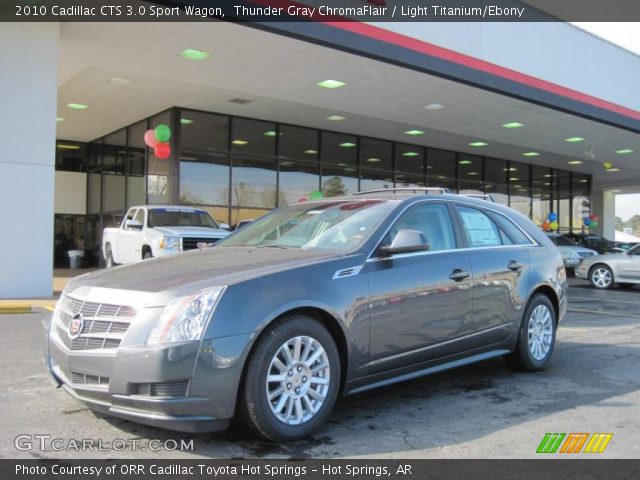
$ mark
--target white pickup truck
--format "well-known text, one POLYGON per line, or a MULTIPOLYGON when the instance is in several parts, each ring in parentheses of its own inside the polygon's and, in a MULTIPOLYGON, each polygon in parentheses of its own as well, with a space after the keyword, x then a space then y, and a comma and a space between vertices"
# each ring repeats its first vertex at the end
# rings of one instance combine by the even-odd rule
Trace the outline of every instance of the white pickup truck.
POLYGON ((224 224, 218 225, 212 217, 205 211, 201 209, 179 206, 136 206, 130 208, 124 218, 119 228, 105 228, 103 232, 102 251, 107 267, 111 267, 117 264, 126 264, 154 257, 159 257, 194 249, 208 247, 230 234, 225 228, 229 226, 224 224))

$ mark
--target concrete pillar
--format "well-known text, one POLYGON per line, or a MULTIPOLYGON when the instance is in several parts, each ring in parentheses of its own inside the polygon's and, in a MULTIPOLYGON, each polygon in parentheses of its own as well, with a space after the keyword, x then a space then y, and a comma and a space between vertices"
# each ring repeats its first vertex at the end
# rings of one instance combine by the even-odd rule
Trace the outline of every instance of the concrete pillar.
POLYGON ((615 193, 607 190, 592 190, 591 202, 592 212, 600 217, 599 226, 593 231, 596 233, 610 240, 615 240, 615 193))
POLYGON ((0 108, 0 245, 0 298, 23 298, 52 295, 53 256, 54 184, 59 23, 0 23, 0 108))

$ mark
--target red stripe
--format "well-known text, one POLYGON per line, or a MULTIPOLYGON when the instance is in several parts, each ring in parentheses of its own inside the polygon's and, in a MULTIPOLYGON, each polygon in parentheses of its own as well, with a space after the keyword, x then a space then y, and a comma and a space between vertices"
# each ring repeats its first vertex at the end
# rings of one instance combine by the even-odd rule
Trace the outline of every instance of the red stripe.
MULTIPOLYGON (((359 22, 348 21, 345 17, 335 17, 320 16, 316 10, 315 14, 307 16, 299 15, 313 21, 326 25, 380 41, 471 68, 561 96, 589 105, 613 112, 640 121, 640 112, 590 95, 507 68, 416 39, 371 25, 359 22)), ((286 9, 290 6, 305 8, 310 6, 291 0, 249 0, 251 3, 286 9)))
POLYGON ((330 26, 412 50, 421 53, 432 56, 510 80, 519 83, 543 90, 622 115, 635 119, 640 121, 640 112, 572 89, 568 88, 510 69, 503 67, 463 54, 374 26, 358 22, 322 22, 330 26))

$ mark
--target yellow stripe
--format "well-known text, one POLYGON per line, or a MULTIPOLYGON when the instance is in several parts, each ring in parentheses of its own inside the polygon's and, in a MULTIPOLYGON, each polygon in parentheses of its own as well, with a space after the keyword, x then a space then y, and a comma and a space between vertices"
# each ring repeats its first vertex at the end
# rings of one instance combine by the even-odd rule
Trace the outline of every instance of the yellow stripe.
POLYGON ((605 440, 598 453, 603 453, 605 450, 613 435, 612 433, 609 433, 605 434, 605 440))
POLYGON ((44 306, 43 308, 49 311, 53 312, 55 309, 54 307, 50 306, 44 306))

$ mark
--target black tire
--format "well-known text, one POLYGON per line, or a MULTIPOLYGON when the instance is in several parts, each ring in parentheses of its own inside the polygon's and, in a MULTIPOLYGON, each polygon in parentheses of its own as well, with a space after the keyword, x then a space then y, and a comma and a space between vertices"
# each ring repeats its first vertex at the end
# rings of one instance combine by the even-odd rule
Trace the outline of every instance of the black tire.
POLYGON ((597 264, 590 268, 589 275, 589 280, 591 284, 594 288, 602 290, 606 290, 612 288, 615 283, 615 279, 611 268, 604 264, 597 264))
MULTIPOLYGON (((306 438, 319 428, 325 422, 332 410, 338 395, 341 374, 339 353, 331 334, 317 321, 304 315, 294 315, 278 321, 259 339, 247 363, 245 372, 239 395, 237 416, 241 426, 253 434, 273 442, 289 442, 306 438), (272 366, 272 360, 287 342, 301 336, 309 337, 319 343, 325 351, 329 366, 329 380, 324 401, 311 418, 297 425, 290 425, 277 417, 267 396, 267 376, 272 366)), ((274 409, 277 402, 273 400, 274 409)))
POLYGON ((108 243, 106 247, 105 262, 106 268, 111 268, 115 266, 116 266, 116 264, 113 258, 113 255, 109 244, 108 243))
POLYGON ((150 249, 146 248, 143 252, 143 260, 145 260, 153 258, 153 257, 152 253, 150 249))
POLYGON ((540 294, 536 294, 531 299, 525 310, 520 327, 516 349, 512 353, 505 356, 507 363, 515 368, 527 371, 539 371, 544 369, 548 365, 554 349, 555 343, 557 322, 556 313, 552 303, 546 295, 540 294), (534 320, 534 313, 539 307, 546 310, 550 316, 551 325, 550 334, 550 343, 549 348, 545 355, 537 359, 529 340, 529 330, 530 326, 534 320))

